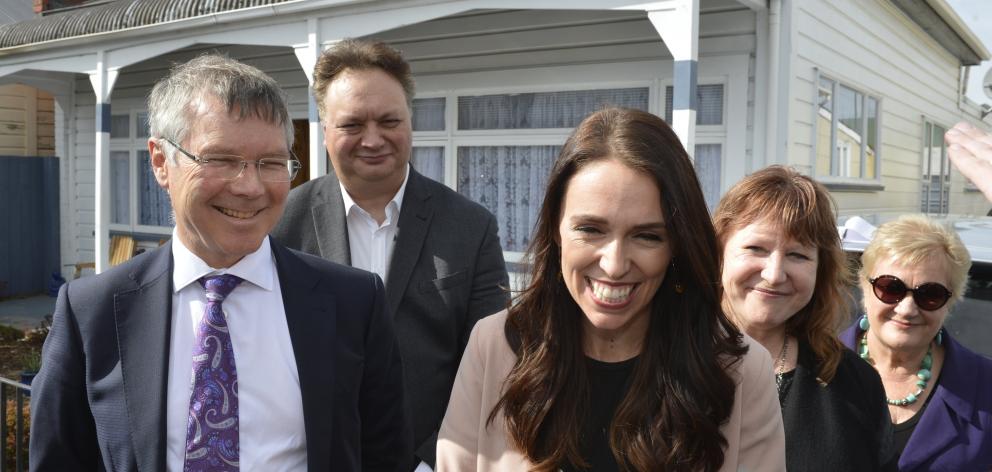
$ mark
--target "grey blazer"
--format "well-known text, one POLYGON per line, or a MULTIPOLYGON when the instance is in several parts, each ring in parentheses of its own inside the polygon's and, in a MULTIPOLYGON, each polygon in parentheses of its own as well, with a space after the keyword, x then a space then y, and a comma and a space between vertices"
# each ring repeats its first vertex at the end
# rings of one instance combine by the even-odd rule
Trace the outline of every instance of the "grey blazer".
MULTIPOLYGON (((410 458, 409 471, 421 460, 433 466, 437 436, 461 357, 473 327, 479 319, 504 309, 508 302, 508 278, 500 245, 495 217, 482 206, 411 169, 402 203, 395 245, 386 283, 387 308, 393 313, 405 372, 405 388, 413 426, 415 457, 410 458)), ((299 186, 291 192, 282 219, 271 235, 281 243, 332 261, 350 265, 350 252, 344 207, 338 178, 332 173, 299 186)))

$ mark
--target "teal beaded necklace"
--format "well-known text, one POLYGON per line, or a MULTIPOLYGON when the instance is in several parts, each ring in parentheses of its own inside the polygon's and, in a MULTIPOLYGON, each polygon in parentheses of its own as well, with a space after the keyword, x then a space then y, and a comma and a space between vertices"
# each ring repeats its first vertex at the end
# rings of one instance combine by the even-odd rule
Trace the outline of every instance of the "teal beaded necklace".
MULTIPOLYGON (((926 389, 931 376, 932 358, 932 344, 928 346, 928 350, 921 362, 917 377, 916 386, 919 388, 914 392, 901 399, 890 399, 886 397, 886 401, 889 405, 900 406, 906 406, 915 403, 926 389)), ((860 340, 858 353, 861 358, 874 365, 874 362, 869 355, 867 342, 868 328, 867 318, 862 318, 860 325, 865 331, 860 340)))

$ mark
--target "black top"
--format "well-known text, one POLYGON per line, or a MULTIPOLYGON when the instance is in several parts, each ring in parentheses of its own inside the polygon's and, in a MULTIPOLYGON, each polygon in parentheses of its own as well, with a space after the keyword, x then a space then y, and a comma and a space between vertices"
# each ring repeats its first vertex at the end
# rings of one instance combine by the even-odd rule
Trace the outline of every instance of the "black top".
POLYGON ((591 468, 581 469, 569 463, 561 468, 566 472, 576 472, 581 470, 604 471, 620 471, 609 445, 609 429, 616 410, 629 388, 631 376, 638 357, 616 363, 607 363, 588 358, 586 363, 590 385, 590 409, 583 423, 579 449, 591 468))
POLYGON ((800 342, 798 364, 794 372, 788 394, 783 396, 782 407, 786 441, 786 462, 788 471, 857 471, 896 470, 898 455, 892 450, 892 426, 886 403, 884 390, 878 374, 870 365, 848 349, 844 349, 835 375, 830 384, 823 387, 817 377, 815 356, 805 342, 800 342))
POLYGON ((776 374, 777 387, 780 404, 784 404, 795 375, 795 369, 787 372, 776 374))

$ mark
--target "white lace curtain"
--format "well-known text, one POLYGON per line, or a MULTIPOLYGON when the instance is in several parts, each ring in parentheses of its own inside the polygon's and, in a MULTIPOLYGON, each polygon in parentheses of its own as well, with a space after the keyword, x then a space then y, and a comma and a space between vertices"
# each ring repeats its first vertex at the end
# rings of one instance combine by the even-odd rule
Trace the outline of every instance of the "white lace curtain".
POLYGON ((172 226, 171 217, 171 204, 167 192, 160 187, 151 170, 148 151, 137 151, 138 173, 139 225, 167 227, 172 226))
MULTIPOLYGON (((137 165, 138 218, 137 225, 167 227, 172 226, 171 217, 171 206, 168 195, 158 184, 150 170, 149 155, 148 151, 138 151, 136 155, 137 165)), ((111 223, 125 225, 131 225, 130 210, 130 162, 129 151, 111 151, 110 189, 111 197, 111 223)))
POLYGON ((539 146, 482 146, 462 147, 458 148, 458 177, 457 188, 459 192, 489 209, 497 218, 503 250, 519 252, 527 250, 543 199, 547 177, 561 146, 544 145, 539 146))
POLYGON ((130 162, 128 151, 111 151, 110 156, 110 183, 111 209, 110 222, 117 224, 130 224, 130 219, 129 193, 130 185, 130 174, 129 170, 130 162))
POLYGON ((431 147, 414 147, 411 156, 411 164, 414 169, 421 174, 436 181, 444 183, 444 148, 439 146, 433 146, 431 147))
POLYGON ((458 130, 471 130, 561 128, 571 128, 576 126, 589 114, 606 106, 617 106, 647 110, 648 104, 648 88, 630 88, 628 89, 613 89, 471 96, 458 97, 458 130))
POLYGON ((412 126, 414 131, 443 131, 445 128, 445 98, 441 97, 439 98, 426 98, 413 100, 412 113, 412 126))
POLYGON ((697 176, 708 207, 711 213, 715 208, 721 195, 720 183, 722 158, 721 160, 722 144, 699 144, 695 146, 694 164, 697 176))
MULTIPOLYGON (((723 122, 723 104, 724 100, 723 96, 724 88, 723 84, 699 84, 696 89, 697 106, 696 125, 721 125, 723 122)), ((665 118, 666 122, 671 123, 673 114, 673 87, 667 85, 665 99, 665 118)))

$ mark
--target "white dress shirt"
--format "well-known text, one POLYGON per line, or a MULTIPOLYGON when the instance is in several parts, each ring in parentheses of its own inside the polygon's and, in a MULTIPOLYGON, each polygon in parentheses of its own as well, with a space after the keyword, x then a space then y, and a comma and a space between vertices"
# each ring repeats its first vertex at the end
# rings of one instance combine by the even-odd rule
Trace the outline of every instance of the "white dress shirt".
POLYGON ((399 216, 410 169, 408 164, 402 185, 394 196, 387 204, 385 210, 385 219, 381 225, 367 212, 356 203, 341 183, 341 191, 347 222, 351 260, 351 266, 378 274, 385 285, 387 278, 389 265, 395 244, 399 216))
MULTIPOLYGON (((387 205, 385 209, 385 220, 381 225, 352 199, 343 185, 339 182, 346 215, 351 259, 351 266, 360 269, 376 273, 386 283, 392 254, 395 247, 398 221, 410 169, 408 164, 402 185, 387 205)), ((431 472, 432 470, 426 463, 421 462, 414 472, 431 472)))
POLYGON ((289 333, 276 266, 268 238, 264 240, 257 251, 248 255, 228 269, 213 269, 185 247, 174 231, 172 241, 172 252, 174 257, 171 331, 167 407, 167 466, 169 471, 181 471, 184 465, 187 423, 192 386, 192 353, 199 322, 204 313, 206 302, 205 291, 197 280, 206 275, 233 274, 245 280, 228 295, 223 304, 233 345, 238 378, 240 471, 306 471, 307 459, 303 409, 298 373, 289 333))

